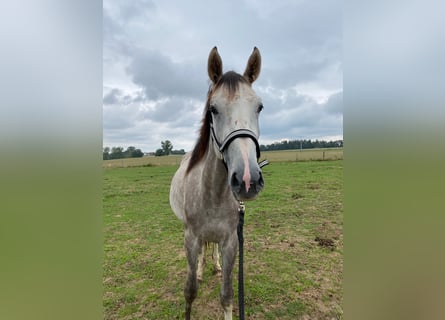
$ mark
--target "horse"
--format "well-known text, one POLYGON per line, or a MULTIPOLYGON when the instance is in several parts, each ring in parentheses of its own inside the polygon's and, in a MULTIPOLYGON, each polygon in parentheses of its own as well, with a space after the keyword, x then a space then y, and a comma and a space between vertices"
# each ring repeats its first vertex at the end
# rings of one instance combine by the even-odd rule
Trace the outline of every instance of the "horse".
POLYGON ((187 260, 187 275, 184 289, 185 307, 185 320, 190 319, 192 304, 197 295, 199 284, 202 279, 206 243, 215 243, 213 256, 217 262, 216 269, 218 269, 218 245, 221 249, 222 265, 222 282, 220 294, 220 302, 224 312, 224 320, 232 319, 233 299, 232 273, 238 248, 237 226, 238 222, 238 210, 240 201, 254 200, 265 185, 261 170, 257 162, 260 155, 259 140, 259 115, 263 107, 262 101, 252 88, 252 83, 258 78, 261 68, 261 54, 255 46, 249 58, 243 75, 230 71, 223 73, 222 60, 215 46, 210 52, 207 66, 210 83, 198 140, 192 151, 184 156, 172 180, 170 190, 170 204, 174 213, 184 224, 184 242, 187 260))

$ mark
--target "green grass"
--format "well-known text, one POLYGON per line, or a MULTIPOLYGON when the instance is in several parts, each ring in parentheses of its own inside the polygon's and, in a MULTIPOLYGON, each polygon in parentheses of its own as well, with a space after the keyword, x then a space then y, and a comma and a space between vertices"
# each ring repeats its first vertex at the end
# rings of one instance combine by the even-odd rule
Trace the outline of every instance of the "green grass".
MULTIPOLYGON (((343 236, 342 226, 343 160, 332 161, 274 162, 263 169, 266 187, 256 201, 246 203, 246 209, 244 230, 245 246, 244 270, 245 282, 246 319, 342 319, 342 292, 343 236), (315 241, 317 237, 333 241, 334 247, 321 246, 315 241)), ((105 234, 104 252, 104 319, 182 319, 184 314, 183 288, 186 274, 186 261, 183 246, 183 226, 170 209, 168 198, 170 181, 178 166, 172 165, 104 169, 103 203, 105 234)), ((212 265, 208 263, 192 312, 192 319, 223 319, 223 313, 219 303, 220 278, 212 274, 212 265)), ((234 270, 234 318, 237 319, 237 264, 234 270)), ((207 261, 211 262, 209 249, 207 261)))

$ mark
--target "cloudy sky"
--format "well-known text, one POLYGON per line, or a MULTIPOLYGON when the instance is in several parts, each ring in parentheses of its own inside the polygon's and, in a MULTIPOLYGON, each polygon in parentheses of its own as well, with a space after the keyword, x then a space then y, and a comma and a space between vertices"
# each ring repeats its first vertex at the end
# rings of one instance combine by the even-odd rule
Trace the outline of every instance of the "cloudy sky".
POLYGON ((258 47, 262 56, 262 70, 259 78, 253 85, 254 89, 262 99, 265 107, 260 118, 260 144, 267 144, 285 139, 317 139, 334 140, 343 138, 342 27, 342 7, 340 1, 328 0, 293 0, 261 1, 257 0, 203 1, 103 0, 103 146, 134 146, 148 152, 158 149, 162 140, 171 140, 175 149, 191 150, 196 140, 209 84, 207 73, 207 60, 210 50, 216 45, 222 58, 224 71, 234 70, 242 73, 254 46, 258 47))

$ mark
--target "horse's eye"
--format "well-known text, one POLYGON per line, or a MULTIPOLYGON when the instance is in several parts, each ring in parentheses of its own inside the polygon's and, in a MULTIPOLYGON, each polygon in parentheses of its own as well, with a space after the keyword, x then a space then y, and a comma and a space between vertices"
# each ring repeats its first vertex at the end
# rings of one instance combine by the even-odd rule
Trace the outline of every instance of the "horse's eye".
POLYGON ((211 105, 209 108, 209 110, 212 114, 217 115, 218 113, 218 111, 215 106, 211 105))
POLYGON ((260 104, 258 108, 258 113, 260 113, 264 108, 263 104, 260 104))

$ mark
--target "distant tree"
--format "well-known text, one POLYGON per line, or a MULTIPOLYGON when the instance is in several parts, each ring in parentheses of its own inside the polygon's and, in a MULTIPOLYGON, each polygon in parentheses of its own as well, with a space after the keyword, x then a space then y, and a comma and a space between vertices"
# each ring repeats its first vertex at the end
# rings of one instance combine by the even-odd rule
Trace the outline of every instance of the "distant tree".
POLYGON ((343 146, 343 140, 331 141, 317 140, 313 141, 309 140, 283 140, 280 142, 276 142, 269 145, 260 145, 260 150, 263 151, 281 150, 298 149, 324 148, 341 147, 343 146))
POLYGON ((123 149, 123 147, 112 147, 110 157, 110 159, 118 159, 123 158, 124 154, 123 149))
POLYGON ((132 157, 132 153, 137 149, 133 146, 129 146, 125 152, 124 151, 124 156, 125 158, 129 158, 132 157))
POLYGON ((144 157, 144 153, 139 149, 137 149, 133 146, 129 146, 124 152, 124 147, 112 147, 110 153, 110 147, 104 147, 103 150, 103 160, 108 160, 125 158, 144 157))
POLYGON ((181 155, 185 154, 185 153, 184 149, 179 149, 181 150, 173 150, 172 149, 171 154, 177 155, 181 155))
POLYGON ((139 149, 137 149, 133 146, 131 146, 127 148, 128 149, 124 152, 124 156, 125 158, 129 158, 142 157, 144 155, 142 151, 139 149))
POLYGON ((110 158, 110 149, 109 147, 105 147, 104 149, 103 147, 103 160, 109 160, 110 158))
POLYGON ((144 153, 139 149, 137 149, 133 151, 132 156, 132 157, 136 158, 145 156, 144 155, 144 153))
POLYGON ((164 153, 163 149, 157 149, 155 153, 155 156, 163 156, 164 154, 164 153))
POLYGON ((173 147, 172 143, 168 140, 164 140, 166 141, 161 141, 161 147, 163 151, 164 155, 170 155, 173 148, 173 147))

